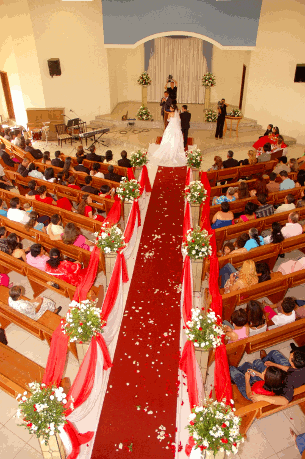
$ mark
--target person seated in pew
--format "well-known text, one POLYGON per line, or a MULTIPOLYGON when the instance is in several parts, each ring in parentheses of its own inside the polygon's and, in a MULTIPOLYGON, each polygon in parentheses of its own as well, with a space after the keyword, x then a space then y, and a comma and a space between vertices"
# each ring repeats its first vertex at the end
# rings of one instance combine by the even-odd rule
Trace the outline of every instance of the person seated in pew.
POLYGON ((242 180, 239 184, 238 191, 237 190, 238 195, 238 199, 245 199, 250 197, 249 189, 248 184, 247 182, 243 181, 242 180))
POLYGON ((51 197, 47 196, 47 189, 45 185, 41 185, 43 186, 38 187, 36 191, 39 194, 35 195, 35 200, 42 202, 49 205, 55 205, 56 207, 56 201, 51 197))
POLYGON ((300 199, 297 201, 296 208, 304 207, 305 205, 305 195, 303 189, 301 192, 301 199, 300 199))
POLYGON ((77 208, 77 212, 81 215, 103 222, 105 219, 102 215, 98 215, 95 211, 91 206, 90 204, 92 204, 92 199, 90 195, 86 194, 85 194, 81 196, 81 201, 79 204, 77 208))
POLYGON ((49 260, 46 261, 46 273, 58 278, 59 279, 72 285, 77 286, 81 284, 87 274, 87 269, 82 269, 80 262, 72 262, 68 260, 63 260, 61 253, 57 248, 51 248, 49 255, 49 260))
POLYGON ((30 220, 25 224, 25 228, 28 232, 30 229, 34 229, 46 233, 46 231, 45 226, 43 222, 38 222, 39 215, 38 214, 36 211, 31 211, 29 214, 30 220))
POLYGON ((282 171, 288 172, 287 173, 287 175, 290 171, 290 167, 287 163, 288 161, 286 156, 280 156, 282 157, 278 158, 278 163, 274 168, 272 172, 273 172, 278 175, 282 171))
POLYGON ((85 184, 81 189, 81 191, 83 191, 87 193, 97 195, 99 194, 99 190, 94 187, 93 187, 90 185, 92 181, 92 177, 89 175, 85 177, 85 184))
POLYGON ((297 174, 297 179, 295 183, 295 186, 296 188, 305 186, 305 170, 299 170, 297 174))
POLYGON ((96 152, 96 148, 95 145, 91 145, 89 148, 89 152, 86 156, 86 159, 90 161, 94 161, 100 163, 98 162, 103 162, 105 158, 106 157, 98 155, 94 152, 96 152))
POLYGON ((277 244, 283 242, 284 238, 283 234, 282 233, 282 228, 280 223, 278 222, 274 222, 273 221, 272 226, 271 234, 265 237, 264 238, 264 244, 271 244, 269 243, 277 244))
POLYGON ((82 235, 81 230, 72 222, 70 222, 65 226, 64 231, 61 235, 57 234, 58 235, 53 235, 49 234, 50 240, 62 240, 66 244, 70 245, 74 245, 83 249, 90 251, 92 251, 94 247, 94 243, 90 241, 84 236, 82 235))
POLYGON ((295 199, 295 198, 293 194, 287 194, 284 199, 284 204, 279 205, 275 211, 273 212, 276 214, 283 212, 291 211, 291 210, 295 209, 295 203, 294 205, 295 199))
POLYGON ((27 253, 24 249, 19 237, 18 237, 16 233, 10 233, 7 238, 10 253, 13 257, 18 259, 19 260, 26 262, 26 253, 27 253))
POLYGON ((18 197, 15 197, 10 200, 10 207, 8 210, 7 214, 7 218, 15 222, 25 224, 29 221, 29 216, 25 211, 20 209, 20 201, 18 197))
POLYGON ((74 176, 70 176, 68 180, 68 185, 66 185, 70 188, 78 190, 81 190, 81 187, 75 184, 75 180, 76 181, 74 176))
POLYGON ((35 196, 39 194, 36 190, 36 188, 37 184, 36 184, 35 180, 31 180, 27 185, 29 189, 29 190, 25 196, 27 198, 34 199, 35 196))
POLYGON ((295 182, 291 179, 288 177, 288 173, 285 171, 281 171, 279 174, 282 181, 280 184, 280 191, 291 189, 294 189, 295 187, 295 182))
POLYGON ((288 216, 288 221, 282 229, 282 233, 284 238, 287 239, 287 238, 297 236, 302 234, 303 230, 302 225, 298 223, 299 219, 299 214, 296 212, 291 212, 288 216))
POLYGON ((56 205, 57 207, 68 211, 72 211, 73 206, 72 205, 71 201, 66 197, 62 197, 56 201, 56 205))
POLYGON ((8 217, 7 216, 7 210, 8 209, 4 208, 4 203, 2 199, 0 199, 0 216, 8 217))
POLYGON ((219 156, 215 156, 214 159, 214 164, 207 170, 208 172, 211 171, 224 169, 223 164, 222 158, 219 156))
POLYGON ((39 179, 44 180, 45 178, 44 174, 37 169, 34 163, 30 163, 28 167, 27 176, 39 179))
POLYGON ((105 154, 105 163, 109 165, 116 165, 115 161, 113 159, 113 154, 111 150, 107 150, 105 154))
POLYGON ((23 209, 29 214, 33 211, 33 207, 28 203, 26 201, 23 205, 23 209))
POLYGON ((257 228, 251 228, 249 231, 249 236, 250 238, 246 243, 244 247, 248 251, 254 248, 264 245, 264 240, 262 236, 259 236, 257 228))
POLYGON ((1 251, 7 254, 11 254, 9 243, 6 237, 7 235, 7 231, 5 227, 1 225, 0 230, 0 251, 1 251))
POLYGON ((49 260, 49 256, 45 251, 42 245, 40 244, 35 243, 30 247, 30 251, 26 256, 26 261, 29 265, 33 267, 41 270, 45 272, 46 270, 46 261, 49 260))
POLYGON ((50 153, 49 151, 45 151, 43 154, 43 156, 42 163, 44 164, 51 165, 50 153))
POLYGON ((219 251, 217 254, 219 257, 228 255, 234 253, 235 247, 233 243, 229 241, 230 242, 226 242, 223 246, 222 251, 219 251))
POLYGON ((107 185, 102 185, 100 191, 99 195, 100 197, 104 197, 106 199, 112 199, 119 200, 118 196, 116 194, 116 190, 115 188, 111 188, 107 185))
POLYGON ((72 159, 69 155, 69 157, 66 157, 65 160, 64 165, 62 171, 63 176, 63 180, 68 180, 69 178, 69 172, 75 172, 75 170, 72 165, 72 159))
MULTIPOLYGON (((304 311, 304 307, 299 308, 298 302, 295 298, 291 297, 285 297, 283 300, 275 304, 271 305, 264 302, 265 310, 268 314, 270 319, 276 327, 288 324, 293 322, 297 319, 305 317, 304 311), (298 309, 300 309, 299 313, 297 314, 298 309)), ((305 302, 301 300, 300 303, 303 306, 305 302)), ((275 328, 273 325, 271 328, 275 328)))
POLYGON ((104 175, 101 171, 100 173, 100 164, 98 163, 94 163, 93 166, 92 170, 90 172, 90 176, 98 178, 100 178, 104 179, 104 175))
POLYGON ((284 139, 282 135, 279 135, 278 137, 275 145, 273 145, 272 151, 275 152, 280 151, 278 150, 283 150, 283 156, 287 156, 288 149, 287 148, 287 144, 285 144, 284 139))
POLYGON ((267 331, 267 325, 266 316, 263 304, 256 300, 250 300, 247 304, 246 312, 247 314, 249 330, 249 335, 250 337, 267 331))
POLYGON ((4 143, 1 143, 0 146, 0 154, 1 158, 6 166, 14 168, 16 163, 12 160, 10 155, 6 152, 6 148, 4 143))
MULTIPOLYGON (((30 171, 29 167, 30 167, 30 161, 28 158, 24 157, 21 163, 18 167, 17 172, 18 173, 24 177, 27 177, 30 171)), ((32 163, 31 163, 34 167, 35 169, 35 165, 32 163)))
POLYGON ((81 157, 83 157, 83 159, 86 159, 86 155, 84 150, 83 145, 79 145, 78 147, 77 145, 76 154, 76 158, 81 157))
POLYGON ((30 153, 36 160, 40 159, 43 157, 43 153, 39 149, 35 149, 33 148, 31 140, 29 140, 29 139, 25 141, 25 151, 30 153))
POLYGON ((265 282, 271 280, 271 272, 269 267, 267 263, 265 262, 256 262, 255 264, 256 270, 258 277, 258 282, 260 283, 265 282))
POLYGON ((121 167, 131 168, 132 166, 130 161, 127 157, 127 153, 124 149, 121 153, 121 158, 123 159, 118 160, 118 165, 121 167))
POLYGON ((266 179, 265 179, 261 173, 257 173, 250 177, 253 179, 256 179, 255 184, 254 182, 253 188, 250 192, 250 196, 253 197, 257 196, 261 194, 266 194, 264 195, 268 196, 267 183, 266 179))
POLYGON ((51 165, 55 167, 58 167, 63 168, 64 166, 64 161, 62 161, 61 156, 61 152, 59 151, 55 151, 55 158, 51 160, 51 165))
POLYGON ((241 215, 236 223, 241 223, 256 219, 256 217, 255 210, 257 209, 257 205, 250 201, 251 202, 246 203, 245 207, 244 214, 241 215))
POLYGON ((108 171, 104 176, 105 179, 113 181, 120 182, 122 178, 123 177, 119 175, 114 172, 114 167, 113 165, 109 165, 108 167, 108 171))
POLYGON ((271 193, 278 192, 280 188, 280 184, 279 183, 275 181, 277 177, 277 174, 273 172, 272 171, 269 175, 269 183, 266 185, 268 193, 271 193))
POLYGON ((64 174, 61 170, 61 172, 58 172, 55 183, 63 186, 67 186, 67 184, 68 184, 66 180, 64 180, 64 174))
POLYGON ((78 172, 84 172, 89 175, 90 174, 90 170, 82 164, 83 162, 84 157, 78 155, 77 160, 78 165, 74 167, 74 170, 78 172))
POLYGON ((8 305, 19 312, 36 321, 40 319, 44 313, 48 310, 58 315, 62 308, 61 306, 57 308, 54 301, 50 299, 43 297, 37 297, 32 300, 26 300, 21 298, 22 292, 22 286, 14 286, 10 288, 9 293, 8 305))
POLYGON ((47 227, 46 231, 52 241, 52 237, 55 236, 62 235, 64 231, 64 229, 62 225, 62 220, 60 216, 61 215, 55 214, 51 216, 51 221, 49 225, 47 227))
POLYGON ((216 196, 213 198, 212 205, 219 205, 223 202, 232 202, 236 200, 236 197, 234 196, 235 192, 235 190, 233 187, 229 187, 227 190, 225 195, 222 195, 218 197, 216 196))
POLYGON ((299 171, 298 163, 296 158, 291 158, 290 157, 289 162, 290 171, 296 173, 299 171))
POLYGON ((221 205, 221 210, 217 212, 216 213, 213 217, 212 219, 212 223, 211 228, 214 229, 220 228, 231 225, 234 223, 234 215, 232 211, 230 211, 230 204, 227 202, 222 202, 221 205))
POLYGON ((271 145, 268 141, 262 148, 263 152, 261 154, 257 153, 257 158, 259 163, 263 162, 267 162, 271 160, 271 145))
POLYGON ((274 208, 272 204, 267 203, 267 195, 263 193, 259 193, 258 195, 257 193, 257 199, 259 202, 259 206, 255 212, 256 218, 264 218, 274 214, 274 208))
POLYGON ((238 162, 240 166, 245 165, 255 165, 257 163, 256 152, 255 150, 249 150, 248 153, 248 158, 247 158, 238 162))
POLYGON ((54 169, 51 167, 49 167, 45 169, 44 174, 44 180, 50 182, 50 183, 54 183, 56 181, 55 172, 54 174, 54 169))
POLYGON ((229 344, 248 337, 249 335, 248 317, 247 312, 243 309, 238 309, 233 312, 231 316, 231 323, 225 320, 223 322, 225 334, 225 339, 229 341, 226 342, 229 344))
POLYGON ((280 264, 277 269, 277 272, 281 272, 284 275, 291 274, 298 271, 303 270, 305 269, 305 255, 297 260, 289 260, 280 264))
POLYGON ((245 260, 239 272, 236 270, 232 264, 228 263, 219 270, 219 275, 221 282, 221 288, 224 288, 224 292, 225 294, 233 292, 241 289, 248 288, 254 285, 258 284, 258 276, 256 270, 255 264, 253 260, 245 260))

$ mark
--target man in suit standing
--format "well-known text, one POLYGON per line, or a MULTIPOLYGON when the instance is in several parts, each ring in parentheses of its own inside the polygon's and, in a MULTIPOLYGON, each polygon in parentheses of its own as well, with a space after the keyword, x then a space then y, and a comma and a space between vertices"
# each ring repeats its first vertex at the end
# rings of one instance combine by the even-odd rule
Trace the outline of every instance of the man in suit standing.
POLYGON ((164 89, 168 92, 169 96, 172 100, 173 105, 174 104, 177 104, 177 81, 173 79, 171 80, 167 80, 167 82, 165 85, 164 89), (167 85, 170 84, 170 86, 167 85))
POLYGON ((164 97, 162 98, 160 103, 161 109, 161 116, 163 117, 164 123, 164 129, 165 129, 167 125, 168 115, 170 112, 170 107, 172 103, 172 99, 169 96, 168 92, 166 90, 164 93, 164 97))
POLYGON ((118 165, 121 167, 132 168, 130 160, 127 157, 127 153, 124 149, 121 153, 121 158, 123 159, 118 160, 118 165))
POLYGON ((217 140, 219 136, 219 140, 223 138, 223 129, 226 115, 227 115, 226 111, 226 107, 229 105, 225 103, 225 99, 221 99, 221 100, 218 104, 217 110, 218 110, 217 126, 216 128, 215 137, 217 140))
POLYGON ((188 111, 187 109, 187 105, 182 105, 182 112, 180 113, 181 123, 181 127, 184 139, 184 148, 188 147, 187 146, 188 133, 190 126, 191 115, 188 111))

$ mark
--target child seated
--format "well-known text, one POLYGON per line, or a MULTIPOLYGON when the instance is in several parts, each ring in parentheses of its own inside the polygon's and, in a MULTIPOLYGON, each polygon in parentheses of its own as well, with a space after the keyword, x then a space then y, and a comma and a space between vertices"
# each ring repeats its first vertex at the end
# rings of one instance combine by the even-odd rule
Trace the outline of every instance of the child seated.
POLYGON ((238 309, 240 310, 235 310, 231 316, 231 323, 224 321, 223 324, 225 325, 224 330, 226 332, 225 339, 229 339, 228 343, 231 343, 247 337, 249 336, 249 332, 248 317, 247 312, 243 309, 238 309))
POLYGON ((222 251, 217 252, 219 257, 228 255, 234 251, 235 247, 233 243, 231 242, 226 242, 223 247, 222 251))
POLYGON ((33 207, 28 203, 24 203, 23 206, 23 208, 25 211, 26 212, 29 214, 30 213, 33 211, 33 207))

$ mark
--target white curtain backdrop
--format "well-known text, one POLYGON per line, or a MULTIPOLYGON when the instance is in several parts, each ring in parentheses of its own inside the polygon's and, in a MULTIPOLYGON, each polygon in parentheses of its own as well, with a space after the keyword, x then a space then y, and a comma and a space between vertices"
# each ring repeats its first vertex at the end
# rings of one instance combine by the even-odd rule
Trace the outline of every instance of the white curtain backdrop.
POLYGON ((152 84, 148 88, 148 102, 160 102, 164 92, 164 86, 170 73, 177 82, 178 91, 177 92, 177 104, 190 103, 204 103, 204 97, 205 93, 204 88, 201 84, 201 78, 207 71, 207 63, 202 51, 203 47, 203 41, 197 38, 190 37, 186 38, 175 38, 161 37, 155 39, 154 53, 150 59, 149 63, 148 72, 152 80, 152 84))

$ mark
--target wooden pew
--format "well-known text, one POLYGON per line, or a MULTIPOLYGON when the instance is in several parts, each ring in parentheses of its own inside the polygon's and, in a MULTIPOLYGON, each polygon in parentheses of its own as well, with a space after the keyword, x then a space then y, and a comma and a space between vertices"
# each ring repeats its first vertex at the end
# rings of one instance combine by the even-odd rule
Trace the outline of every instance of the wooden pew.
POLYGON ((223 169, 216 171, 208 171, 207 174, 208 179, 210 182, 211 186, 215 186, 217 182, 224 180, 224 177, 232 178, 236 178, 236 180, 246 177, 251 176, 249 175, 254 174, 272 171, 275 166, 278 162, 277 160, 271 160, 271 161, 260 163, 258 163, 253 166, 239 166, 225 169, 225 173, 223 169))
MULTIPOLYGON (((46 340, 49 345, 50 345, 53 333, 60 323, 62 318, 58 315, 50 311, 46 311, 41 318, 36 321, 31 319, 25 315, 15 310, 8 305, 9 289, 0 285, 0 320, 3 328, 5 328, 11 323, 15 324, 27 331, 29 333, 41 340, 46 340)), ((69 343, 69 350, 77 359, 76 343, 69 343)), ((26 296, 21 298, 27 300, 26 296)))
POLYGON ((0 137, 0 143, 4 143, 6 147, 6 151, 9 153, 12 153, 20 159, 21 161, 26 157, 32 162, 37 161, 41 161, 41 159, 39 160, 35 160, 35 159, 30 153, 25 151, 19 147, 18 147, 14 145, 8 140, 1 136, 0 137))

